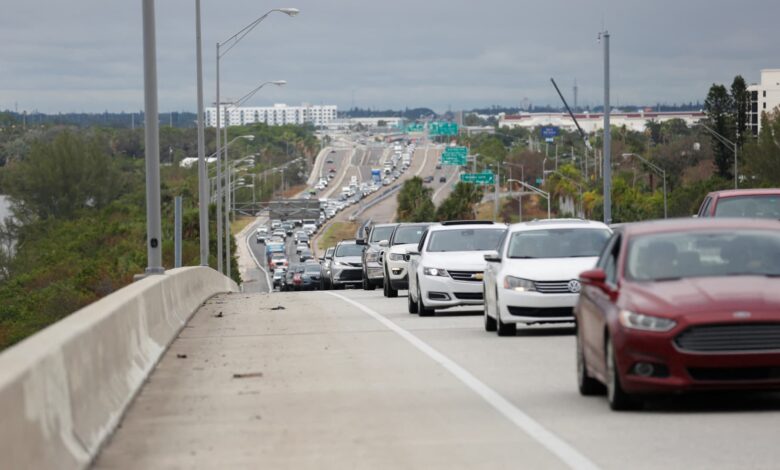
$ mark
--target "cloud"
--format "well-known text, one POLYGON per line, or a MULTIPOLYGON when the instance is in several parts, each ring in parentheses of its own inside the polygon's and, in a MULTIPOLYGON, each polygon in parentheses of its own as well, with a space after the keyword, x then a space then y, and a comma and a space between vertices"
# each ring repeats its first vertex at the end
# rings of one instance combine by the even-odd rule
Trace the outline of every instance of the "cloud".
MULTIPOLYGON (((780 17, 780 4, 773 0, 728 1, 724 0, 549 0, 541 3, 506 0, 397 0, 391 3, 366 0, 285 0, 302 11, 295 19, 274 13, 222 59, 222 95, 236 98, 265 80, 284 79, 290 83, 286 88, 265 87, 252 103, 334 103, 343 108, 352 105, 377 108, 427 106, 440 110, 497 104, 516 105, 526 98, 537 104, 559 103, 548 78, 554 77, 567 95, 576 77, 580 90, 580 104, 600 104, 602 92, 602 49, 595 36, 604 26, 611 31, 613 101, 624 103, 686 102, 703 99, 711 82, 728 83, 738 73, 755 82, 761 68, 780 67, 774 48, 775 19, 780 17)), ((143 105, 141 2, 107 2, 103 0, 79 0, 78 5, 60 0, 31 0, 5 3, 0 21, 0 65, 0 109, 14 107, 47 112, 139 110, 143 105)), ((195 110, 194 3, 190 0, 157 0, 156 8, 160 110, 195 110)), ((215 43, 226 39, 269 8, 268 2, 202 0, 205 92, 206 102, 214 101, 215 43)))

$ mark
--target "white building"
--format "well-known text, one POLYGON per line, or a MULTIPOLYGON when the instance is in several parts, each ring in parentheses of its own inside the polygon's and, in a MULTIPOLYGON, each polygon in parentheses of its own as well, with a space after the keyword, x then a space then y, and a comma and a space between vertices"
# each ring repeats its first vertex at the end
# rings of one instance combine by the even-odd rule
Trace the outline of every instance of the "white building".
MULTIPOLYGON (((278 125, 293 124, 300 125, 309 123, 318 126, 325 125, 337 117, 337 105, 315 105, 303 104, 299 106, 288 106, 284 104, 275 104, 271 107, 220 107, 221 118, 219 126, 224 126, 226 121, 230 126, 246 125, 256 123, 265 123, 269 125, 278 125)), ((206 124, 211 127, 216 127, 216 107, 210 107, 205 109, 206 124)))
POLYGON ((761 83, 751 85, 747 88, 750 95, 750 107, 748 113, 748 125, 754 136, 759 134, 761 126, 761 119, 762 113, 771 113, 777 111, 780 106, 780 69, 765 69, 761 71, 761 83))
MULTIPOLYGON (((645 132, 647 121, 664 122, 674 119, 682 119, 689 127, 705 118, 705 114, 701 112, 658 112, 641 111, 632 113, 614 112, 610 114, 610 126, 621 127, 625 126, 627 129, 639 132, 645 132)), ((499 115, 499 128, 506 126, 510 128, 521 127, 532 129, 541 126, 555 126, 570 131, 576 130, 575 124, 568 113, 524 113, 517 115, 499 115)), ((582 113, 574 115, 584 132, 591 133, 603 130, 603 113, 582 113)))

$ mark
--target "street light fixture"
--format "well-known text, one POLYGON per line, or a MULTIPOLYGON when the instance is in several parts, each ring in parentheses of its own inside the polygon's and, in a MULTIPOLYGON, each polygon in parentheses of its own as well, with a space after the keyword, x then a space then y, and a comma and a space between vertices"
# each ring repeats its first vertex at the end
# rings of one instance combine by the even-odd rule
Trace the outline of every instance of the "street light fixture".
POLYGON ((663 188, 664 210, 664 219, 668 218, 667 195, 667 182, 666 173, 664 169, 646 159, 638 154, 634 153, 623 153, 622 157, 624 160, 630 157, 635 157, 637 158, 646 164, 657 173, 661 175, 663 180, 663 188))
MULTIPOLYGON (((223 57, 267 17, 272 13, 277 12, 285 14, 291 17, 296 16, 300 11, 296 8, 279 8, 270 10, 253 21, 225 41, 216 43, 216 135, 217 157, 217 172, 218 176, 217 191, 221 196, 222 188, 222 181, 220 156, 220 128, 222 119, 220 105, 220 59, 223 57)), ((217 199, 218 235, 218 270, 222 273, 222 200, 219 196, 217 199)), ((227 242, 229 244, 229 234, 227 242)))
POLYGON ((711 128, 701 123, 696 124, 705 129, 712 135, 720 142, 724 145, 729 146, 733 150, 734 156, 734 188, 738 189, 738 158, 737 151, 738 153, 738 148, 737 144, 711 128))

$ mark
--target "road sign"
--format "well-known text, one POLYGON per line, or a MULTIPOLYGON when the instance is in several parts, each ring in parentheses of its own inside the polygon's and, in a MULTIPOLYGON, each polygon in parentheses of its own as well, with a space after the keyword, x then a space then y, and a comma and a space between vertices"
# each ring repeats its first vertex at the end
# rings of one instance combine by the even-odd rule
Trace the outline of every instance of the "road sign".
POLYGON ((441 159, 442 164, 449 165, 456 165, 461 166, 466 165, 467 159, 468 149, 465 147, 446 147, 442 154, 441 159))
POLYGON ((458 127, 456 123, 443 121, 433 121, 429 123, 429 134, 432 136, 458 136, 458 127))
POLYGON ((485 172, 481 173, 461 173, 460 178, 461 182, 479 184, 483 184, 490 185, 495 184, 494 175, 492 172, 485 172))
POLYGON ((422 132, 424 131, 424 127, 423 123, 410 123, 406 128, 407 132, 422 132))
POLYGON ((541 137, 545 139, 546 141, 550 141, 559 135, 559 128, 555 126, 545 126, 541 128, 541 137))

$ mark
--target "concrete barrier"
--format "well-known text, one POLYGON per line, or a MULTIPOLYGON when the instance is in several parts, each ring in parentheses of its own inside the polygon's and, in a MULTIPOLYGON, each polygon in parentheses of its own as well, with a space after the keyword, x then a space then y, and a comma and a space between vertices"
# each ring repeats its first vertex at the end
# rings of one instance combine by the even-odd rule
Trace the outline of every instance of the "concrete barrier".
POLYGON ((234 282, 208 267, 188 267, 171 270, 164 275, 152 276, 134 283, 76 312, 0 354, 0 468, 19 469, 75 469, 87 467, 120 420, 124 412, 163 353, 194 312, 209 298, 218 293, 238 290, 234 282))

